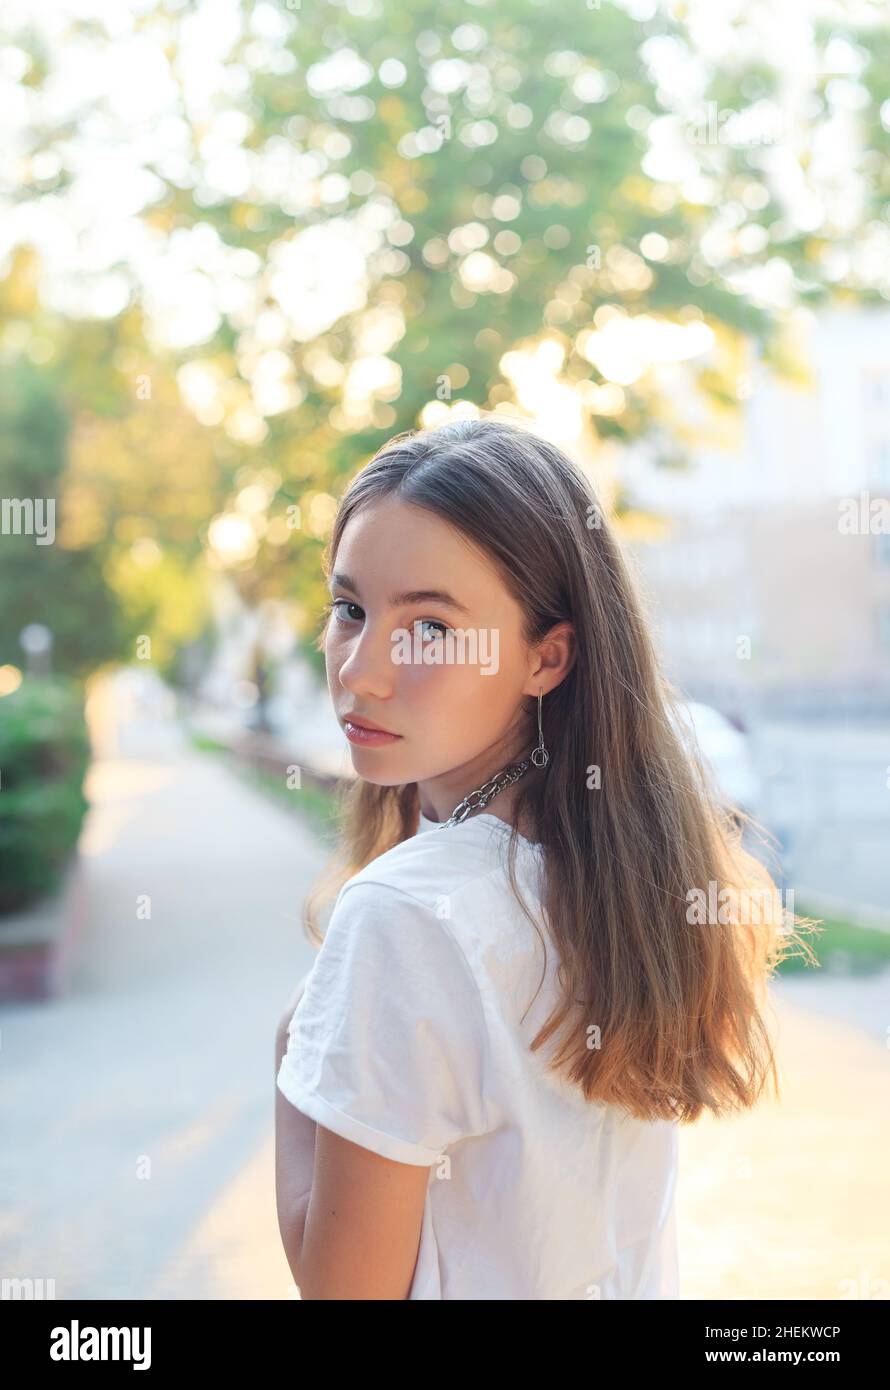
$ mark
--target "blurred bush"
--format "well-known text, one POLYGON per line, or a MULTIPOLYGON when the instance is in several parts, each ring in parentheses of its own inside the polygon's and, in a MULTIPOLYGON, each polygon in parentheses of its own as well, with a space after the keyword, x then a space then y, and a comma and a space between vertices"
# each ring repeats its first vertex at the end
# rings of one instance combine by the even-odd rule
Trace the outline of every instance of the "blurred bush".
POLYGON ((76 845, 88 803, 82 787, 91 754, 84 709, 84 693, 80 684, 65 677, 26 677, 15 691, 0 698, 0 914, 10 913, 56 889, 76 845))

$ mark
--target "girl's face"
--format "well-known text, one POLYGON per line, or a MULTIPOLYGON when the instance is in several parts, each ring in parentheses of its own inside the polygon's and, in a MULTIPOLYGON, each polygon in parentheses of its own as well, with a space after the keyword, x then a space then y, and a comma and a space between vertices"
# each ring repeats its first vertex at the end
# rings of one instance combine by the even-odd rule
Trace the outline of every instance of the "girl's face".
POLYGON ((330 585, 333 604, 325 635, 327 679, 337 717, 349 738, 348 717, 369 721, 399 737, 374 744, 349 739, 354 768, 363 779, 382 786, 418 782, 423 813, 445 820, 462 797, 535 745, 536 737, 522 736, 522 698, 559 683, 521 638, 521 610, 490 563, 454 528, 425 510, 389 496, 365 508, 348 521, 338 549, 330 585), (429 659, 437 649, 443 660, 433 665, 429 659))

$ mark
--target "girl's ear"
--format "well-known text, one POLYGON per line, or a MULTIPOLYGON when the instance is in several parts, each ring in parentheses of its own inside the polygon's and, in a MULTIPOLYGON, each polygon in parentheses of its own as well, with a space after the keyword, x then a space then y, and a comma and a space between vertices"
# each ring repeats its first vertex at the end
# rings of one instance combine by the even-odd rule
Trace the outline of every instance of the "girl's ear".
POLYGON ((554 626, 536 646, 538 665, 529 679, 531 689, 526 692, 536 697, 542 685, 546 694, 559 685, 569 673, 577 657, 577 645, 574 627, 570 621, 564 620, 554 626))

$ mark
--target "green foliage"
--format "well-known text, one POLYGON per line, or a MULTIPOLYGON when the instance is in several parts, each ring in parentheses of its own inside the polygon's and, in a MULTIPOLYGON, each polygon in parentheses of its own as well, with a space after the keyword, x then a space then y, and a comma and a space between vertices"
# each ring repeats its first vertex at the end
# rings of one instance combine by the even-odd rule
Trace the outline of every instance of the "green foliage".
POLYGON ((91 753, 85 719, 83 691, 78 683, 59 677, 45 678, 27 677, 15 692, 0 698, 0 913, 9 913, 55 889, 77 843, 87 805, 83 784, 91 753))
POLYGON ((102 554, 94 548, 69 550, 60 542, 61 500, 67 462, 67 445, 70 421, 59 386, 52 374, 21 360, 6 368, 0 378, 0 499, 40 499, 54 504, 54 539, 45 545, 32 534, 17 534, 7 526, 0 537, 0 664, 21 665, 24 658, 18 637, 26 624, 44 624, 53 634, 53 662, 59 669, 82 675, 117 652, 114 601, 102 572, 102 554))

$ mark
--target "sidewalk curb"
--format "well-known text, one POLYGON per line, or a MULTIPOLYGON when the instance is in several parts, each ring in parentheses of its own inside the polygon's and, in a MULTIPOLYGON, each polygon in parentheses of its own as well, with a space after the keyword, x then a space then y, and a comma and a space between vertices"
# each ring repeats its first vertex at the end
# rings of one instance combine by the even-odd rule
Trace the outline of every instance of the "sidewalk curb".
POLYGON ((21 912, 0 921, 0 1002, 47 1000, 59 994, 64 988, 73 954, 86 922, 88 898, 83 860, 76 853, 67 866, 62 883, 55 893, 39 900, 21 912))

